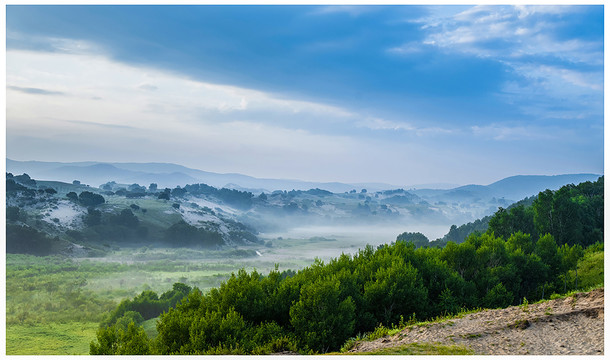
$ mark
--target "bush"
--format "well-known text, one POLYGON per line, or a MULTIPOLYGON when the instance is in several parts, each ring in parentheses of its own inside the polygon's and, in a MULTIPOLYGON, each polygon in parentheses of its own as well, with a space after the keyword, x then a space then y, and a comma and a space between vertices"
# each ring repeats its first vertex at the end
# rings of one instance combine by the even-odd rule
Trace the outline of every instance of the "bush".
POLYGON ((6 229, 6 253, 13 253, 29 254, 43 256, 51 254, 53 249, 53 243, 58 242, 57 238, 51 239, 45 234, 27 226, 23 226, 7 224, 6 229))
POLYGON ((165 233, 165 240, 172 245, 178 247, 185 246, 215 247, 225 244, 221 234, 217 232, 196 227, 188 224, 183 220, 169 227, 165 233))
POLYGON ((136 326, 132 321, 125 329, 114 326, 98 330, 97 335, 97 344, 94 340, 90 344, 90 355, 145 355, 150 354, 150 342, 142 327, 136 326))
POLYGON ((10 206, 6 208, 6 217, 7 221, 18 221, 20 218, 21 216, 20 207, 10 206))
POLYGON ((317 352, 325 353, 331 350, 338 350, 344 341, 352 333, 355 323, 355 304, 351 297, 340 299, 340 282, 334 278, 327 280, 320 280, 304 286, 301 290, 301 294, 298 301, 290 308, 290 321, 302 346, 317 352))
POLYGON ((104 203, 105 203, 105 199, 101 195, 93 193, 89 191, 82 191, 78 197, 79 201, 83 206, 90 207, 95 207, 104 203))

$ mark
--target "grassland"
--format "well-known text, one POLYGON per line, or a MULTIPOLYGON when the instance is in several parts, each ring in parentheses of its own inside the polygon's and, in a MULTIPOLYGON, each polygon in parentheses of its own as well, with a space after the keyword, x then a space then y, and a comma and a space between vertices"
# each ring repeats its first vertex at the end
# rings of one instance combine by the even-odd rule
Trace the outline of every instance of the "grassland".
POLYGON ((7 326, 6 339, 6 351, 7 355, 55 355, 59 354, 68 355, 80 355, 89 353, 89 342, 94 339, 100 323, 88 321, 90 322, 69 322, 63 323, 57 322, 39 323, 14 324, 7 326))
MULTIPOLYGON (((58 256, 39 257, 30 255, 6 254, 6 355, 59 355, 88 354, 90 342, 94 339, 101 320, 110 311, 123 299, 132 298, 146 289, 160 293, 170 290, 174 282, 182 282, 205 291, 218 286, 234 272, 242 268, 266 273, 278 266, 280 270, 299 269, 310 264, 318 256, 335 256, 341 253, 344 242, 318 238, 311 240, 283 238, 275 241, 273 247, 229 249, 219 251, 184 249, 150 248, 146 247, 117 249, 105 257, 87 258, 69 258, 58 256)), ((156 334, 155 319, 150 319, 144 325, 146 333, 152 337, 156 334)))
POLYGON ((375 351, 359 353, 351 353, 348 355, 474 355, 474 352, 463 346, 451 345, 446 345, 423 343, 414 343, 412 344, 404 345, 397 347, 379 349, 375 351))
MULTIPOLYGON (((82 259, 72 259, 58 256, 40 257, 28 255, 7 254, 6 261, 6 342, 8 355, 51 355, 88 354, 89 346, 104 315, 114 308, 123 298, 131 298, 145 290, 151 290, 161 293, 170 289, 173 283, 182 282, 205 291, 216 286, 242 267, 249 271, 254 269, 264 274, 278 265, 280 270, 299 269, 311 264, 316 256, 323 260, 338 256, 342 252, 351 253, 364 245, 368 239, 356 239, 328 233, 323 236, 284 238, 271 236, 266 239, 272 245, 217 251, 186 249, 174 249, 141 247, 117 249, 105 257, 82 259)), ((603 248, 588 250, 578 265, 579 289, 603 282, 603 248)), ((458 354, 461 349, 446 349, 431 344, 429 347, 408 346, 390 354, 458 354)), ((144 324, 146 333, 152 338, 156 333, 155 320, 151 319, 144 324)))

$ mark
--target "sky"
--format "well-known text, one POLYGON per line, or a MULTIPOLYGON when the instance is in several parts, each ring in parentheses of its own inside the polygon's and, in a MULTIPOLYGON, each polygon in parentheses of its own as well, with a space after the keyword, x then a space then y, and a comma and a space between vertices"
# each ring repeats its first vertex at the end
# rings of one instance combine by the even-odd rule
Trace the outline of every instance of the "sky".
POLYGON ((207 171, 310 181, 377 182, 399 185, 430 183, 488 184, 508 176, 532 174, 604 173, 604 6, 494 6, 426 6, 404 5, 378 6, 242 6, 143 6, 9 5, 6 9, 6 157, 15 160, 61 161, 170 162, 207 171))

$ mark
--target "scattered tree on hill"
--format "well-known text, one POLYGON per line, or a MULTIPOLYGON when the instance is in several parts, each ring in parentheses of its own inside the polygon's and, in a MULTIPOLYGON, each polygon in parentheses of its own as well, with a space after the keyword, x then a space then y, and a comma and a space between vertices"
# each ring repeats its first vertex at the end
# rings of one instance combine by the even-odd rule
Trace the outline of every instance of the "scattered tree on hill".
POLYGON ((84 206, 89 207, 95 207, 104 203, 105 203, 105 201, 104 197, 98 194, 93 193, 89 191, 84 191, 79 194, 78 198, 80 203, 84 206))
POLYGON ((224 244, 221 234, 217 232, 200 228, 188 224, 182 220, 173 225, 165 231, 165 241, 173 246, 179 247, 188 246, 213 247, 220 246, 224 244))
POLYGON ((88 208, 87 214, 84 218, 84 222, 87 226, 91 227, 93 226, 100 225, 102 221, 102 212, 93 208, 88 208))
POLYGON ((36 185, 36 181, 30 177, 27 173, 24 173, 24 174, 12 177, 13 180, 23 185, 31 187, 35 187, 36 185))
POLYGON ((55 189, 51 188, 48 188, 44 189, 44 191, 46 194, 52 195, 57 194, 57 191, 55 189))
POLYGON ((6 182, 6 189, 7 193, 12 193, 14 192, 27 190, 27 188, 26 187, 22 185, 17 183, 15 180, 11 179, 7 179, 6 182))
POLYGON ((178 186, 177 187, 171 190, 171 196, 174 197, 184 197, 188 191, 178 186))
POLYGON ((427 237, 423 234, 419 232, 414 233, 412 232, 405 232, 399 235, 398 234, 396 241, 411 242, 417 247, 428 246, 429 246, 430 243, 427 237))
POLYGON ((22 214, 19 207, 14 206, 10 206, 6 208, 6 217, 7 221, 12 221, 14 222, 19 220, 22 216, 22 214))
POLYGON ((166 200, 170 200, 170 191, 172 191, 168 188, 165 188, 163 192, 162 192, 158 195, 158 199, 166 200))
POLYGON ((6 252, 9 253, 30 254, 40 256, 45 256, 50 254, 53 249, 53 244, 60 240, 57 238, 50 238, 45 234, 34 229, 28 226, 15 225, 11 224, 6 224, 6 252))

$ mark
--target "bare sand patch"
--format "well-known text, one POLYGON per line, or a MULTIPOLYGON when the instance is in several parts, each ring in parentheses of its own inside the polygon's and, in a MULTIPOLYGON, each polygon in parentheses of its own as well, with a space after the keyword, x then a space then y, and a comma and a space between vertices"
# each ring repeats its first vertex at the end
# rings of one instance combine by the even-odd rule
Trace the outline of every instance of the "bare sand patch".
POLYGON ((487 310, 440 322, 406 328, 399 333, 369 342, 358 343, 350 352, 365 352, 414 343, 431 343, 445 345, 461 345, 473 350, 476 354, 501 355, 604 355, 604 295, 603 288, 584 293, 578 293, 571 297, 525 306, 513 306, 505 309, 487 310))

